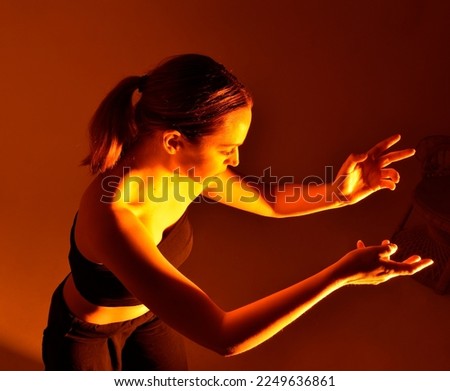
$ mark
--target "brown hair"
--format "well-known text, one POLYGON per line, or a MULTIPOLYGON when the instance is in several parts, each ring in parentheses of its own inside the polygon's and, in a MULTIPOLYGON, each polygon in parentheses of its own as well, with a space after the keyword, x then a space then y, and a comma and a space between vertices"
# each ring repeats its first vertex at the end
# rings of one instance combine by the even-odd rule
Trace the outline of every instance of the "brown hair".
POLYGON ((223 66, 208 56, 197 54, 185 54, 169 58, 144 76, 130 76, 121 81, 103 100, 94 114, 89 127, 90 141, 90 153, 81 164, 89 165, 93 173, 103 172, 114 166, 124 152, 140 135, 159 130, 176 129, 191 141, 196 143, 203 136, 212 132, 221 123, 223 116, 232 111, 252 104, 251 95, 232 73, 223 66), (135 107, 132 100, 133 94, 138 89, 142 94, 135 107))

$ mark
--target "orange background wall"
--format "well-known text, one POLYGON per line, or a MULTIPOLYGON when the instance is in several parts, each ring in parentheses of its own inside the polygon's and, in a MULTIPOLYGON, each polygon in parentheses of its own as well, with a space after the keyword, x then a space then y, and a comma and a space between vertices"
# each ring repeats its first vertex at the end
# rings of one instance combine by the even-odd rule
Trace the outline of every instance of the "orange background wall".
MULTIPOLYGON (((450 133, 450 50, 450 3, 442 1, 363 1, 149 0, 9 1, 0 2, 1 92, 0 97, 2 190, 0 194, 1 219, 0 302, 0 369, 41 369, 40 345, 51 292, 68 271, 67 256, 69 230, 81 192, 90 179, 86 169, 77 165, 87 150, 86 124, 101 98, 122 76, 141 74, 168 55, 187 52, 207 53, 230 67, 253 92, 255 98, 254 117, 250 135, 241 152, 241 171, 259 176, 270 165, 274 175, 293 175, 299 180, 308 175, 323 176, 325 165, 339 166, 350 152, 361 152, 382 138, 401 131, 401 147, 414 146, 424 135, 450 133)), ((187 341, 191 369, 269 370, 450 369, 449 296, 439 296, 409 277, 376 287, 349 287, 334 294, 274 338, 250 352, 231 358, 223 358, 187 341)), ((191 216, 195 231, 195 248, 183 271, 228 310, 271 293, 316 272, 349 251, 360 238, 371 244, 391 236, 406 211, 410 195, 420 174, 418 161, 411 159, 397 165, 403 178, 397 192, 381 192, 353 207, 294 219, 270 220, 215 205, 194 205, 191 216)))

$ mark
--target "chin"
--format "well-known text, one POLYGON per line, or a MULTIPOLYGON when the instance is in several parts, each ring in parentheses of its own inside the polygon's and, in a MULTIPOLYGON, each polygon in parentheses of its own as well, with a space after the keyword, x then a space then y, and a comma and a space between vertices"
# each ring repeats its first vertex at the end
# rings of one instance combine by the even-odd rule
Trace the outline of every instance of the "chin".
POLYGON ((227 171, 227 167, 224 168, 220 171, 213 175, 215 176, 225 173, 227 171))

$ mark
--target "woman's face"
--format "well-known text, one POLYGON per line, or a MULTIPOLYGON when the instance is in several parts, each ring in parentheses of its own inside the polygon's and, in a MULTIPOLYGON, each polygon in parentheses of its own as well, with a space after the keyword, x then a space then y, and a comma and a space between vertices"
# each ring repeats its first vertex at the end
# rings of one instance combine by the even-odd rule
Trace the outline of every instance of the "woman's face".
POLYGON ((239 146, 243 144, 247 135, 251 122, 252 115, 250 107, 238 109, 229 113, 224 116, 222 124, 212 133, 203 137, 199 144, 187 144, 183 157, 183 166, 190 177, 196 176, 201 182, 208 177, 212 177, 224 172, 228 166, 236 167, 239 163, 239 146))

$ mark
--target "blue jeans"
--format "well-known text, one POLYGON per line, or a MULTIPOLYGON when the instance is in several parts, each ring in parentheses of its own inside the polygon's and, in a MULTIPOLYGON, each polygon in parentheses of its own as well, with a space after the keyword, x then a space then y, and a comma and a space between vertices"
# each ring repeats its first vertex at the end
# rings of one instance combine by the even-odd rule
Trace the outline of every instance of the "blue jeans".
POLYGON ((65 303, 62 292, 63 288, 62 282, 55 291, 52 297, 49 314, 48 323, 43 333, 42 352, 45 370, 165 370, 170 371, 187 370, 187 362, 182 337, 172 329, 161 321, 157 316, 150 312, 129 321, 100 325, 85 322, 72 314, 65 303))

